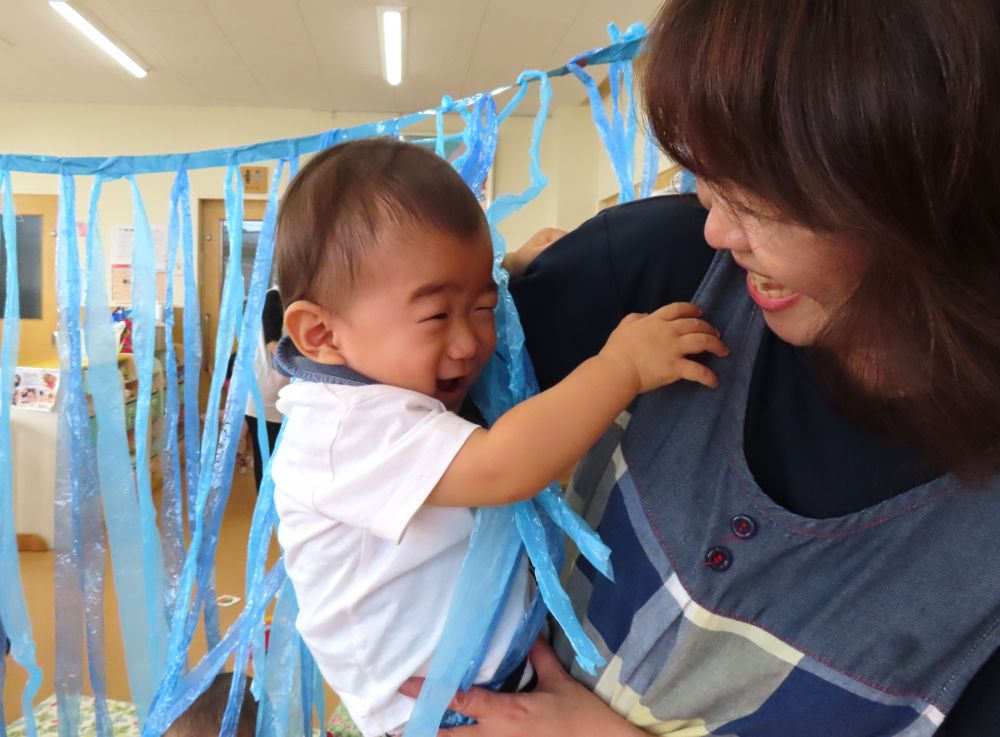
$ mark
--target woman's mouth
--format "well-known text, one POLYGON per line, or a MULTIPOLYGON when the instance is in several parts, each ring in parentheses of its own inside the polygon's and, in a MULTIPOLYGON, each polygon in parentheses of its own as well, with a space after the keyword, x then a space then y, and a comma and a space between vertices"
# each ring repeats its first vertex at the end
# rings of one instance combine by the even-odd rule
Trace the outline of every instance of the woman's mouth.
POLYGON ((801 295, 788 289, 771 278, 748 270, 747 275, 747 285, 751 298, 763 309, 769 311, 779 311, 789 308, 799 301, 801 295))

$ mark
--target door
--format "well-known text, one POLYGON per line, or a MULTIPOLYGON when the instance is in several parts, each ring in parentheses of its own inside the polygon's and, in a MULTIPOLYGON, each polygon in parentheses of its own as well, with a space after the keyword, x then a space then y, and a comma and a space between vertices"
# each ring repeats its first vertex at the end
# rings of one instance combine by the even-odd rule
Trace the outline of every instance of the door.
MULTIPOLYGON (((199 251, 199 295, 202 312, 203 352, 201 391, 202 410, 206 406, 208 391, 213 369, 223 281, 230 252, 224 200, 218 199, 201 199, 199 203, 199 230, 201 241, 199 251)), ((249 284, 266 206, 266 200, 245 200, 244 205, 244 220, 241 246, 237 251, 240 255, 244 278, 244 298, 249 284)))
MULTIPOLYGON (((57 312, 55 264, 58 199, 55 195, 15 195, 14 201, 17 218, 16 229, 21 324, 20 329, 18 364, 24 366, 58 367, 58 352, 52 335, 57 329, 57 312)), ((2 231, 0 231, 0 319, 6 294, 6 255, 2 231)))

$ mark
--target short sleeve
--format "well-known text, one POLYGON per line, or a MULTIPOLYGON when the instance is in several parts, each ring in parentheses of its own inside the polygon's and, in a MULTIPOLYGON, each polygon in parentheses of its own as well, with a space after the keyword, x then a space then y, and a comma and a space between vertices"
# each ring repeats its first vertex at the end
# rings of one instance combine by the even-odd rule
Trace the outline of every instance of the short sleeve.
POLYGON ((556 242, 537 257, 522 276, 511 281, 511 291, 524 329, 527 346, 542 389, 552 386, 600 350, 621 319, 631 312, 650 312, 667 303, 690 300, 705 274, 714 253, 702 238, 706 213, 693 196, 666 196, 637 201, 605 210, 556 242))
POLYGON ((401 539, 410 521, 423 504, 467 439, 477 426, 446 410, 441 403, 417 393, 385 386, 363 399, 350 404, 342 416, 325 460, 327 481, 313 486, 312 505, 320 514, 394 542, 401 539))

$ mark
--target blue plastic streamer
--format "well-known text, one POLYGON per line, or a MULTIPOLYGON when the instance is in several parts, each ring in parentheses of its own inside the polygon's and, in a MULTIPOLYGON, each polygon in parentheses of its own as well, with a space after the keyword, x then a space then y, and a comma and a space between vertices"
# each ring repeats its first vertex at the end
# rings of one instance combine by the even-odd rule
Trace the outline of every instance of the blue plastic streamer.
POLYGON ((184 286, 183 331, 184 369, 184 444, 187 515, 189 530, 194 528, 194 514, 200 470, 201 449, 200 406, 200 381, 202 358, 201 312, 196 282, 192 223, 190 205, 190 186, 187 172, 182 170, 177 173, 172 191, 172 212, 174 208, 173 197, 180 209, 180 229, 184 286))
POLYGON ((197 697, 204 692, 235 650, 242 635, 249 629, 249 625, 263 616, 264 607, 269 603, 286 580, 283 563, 279 561, 265 576, 262 597, 257 603, 257 608, 246 607, 226 633, 217 646, 208 651, 194 668, 184 678, 178 678, 175 691, 168 693, 162 683, 142 730, 143 737, 159 737, 180 714, 187 710, 197 697))
MULTIPOLYGON (((180 404, 178 390, 177 358, 173 339, 175 322, 174 311, 174 285, 180 236, 180 215, 179 211, 180 176, 174 179, 170 197, 166 271, 166 289, 164 312, 166 401, 161 453, 163 473, 162 488, 163 550, 165 571, 164 586, 165 611, 173 612, 184 554, 184 526, 180 458, 178 443, 178 431, 180 404)), ((196 411, 195 407, 189 406, 188 411, 196 411)))
MULTIPOLYGON (((0 657, 0 693, 2 693, 6 680, 6 656, 0 657)), ((4 711, 3 699, 0 697, 0 737, 6 737, 6 719, 4 711)), ((2 618, 0 618, 0 643, 4 643, 0 647, 5 647, 7 640, 6 630, 4 629, 2 618)))
MULTIPOLYGON (((633 91, 633 72, 631 59, 616 61, 610 64, 611 97, 613 106, 613 116, 615 133, 623 142, 623 155, 629 182, 634 182, 634 170, 635 144, 637 133, 637 117, 633 91), (623 114, 620 102, 622 87, 626 98, 626 106, 623 114)), ((625 39, 615 23, 611 23, 608 28, 609 35, 613 43, 620 43, 625 39)), ((632 35, 644 34, 644 30, 640 24, 632 35)), ((630 186, 628 192, 629 200, 634 199, 634 189, 630 186)))
MULTIPOLYGON (((10 430, 11 404, 9 400, 13 393, 14 372, 18 358, 20 322, 20 303, 17 262, 16 211, 14 206, 10 172, 0 168, 0 187, 3 193, 2 223, 6 256, 6 284, 0 367, 0 569, 5 583, 0 588, 0 616, 11 644, 11 656, 28 672, 28 679, 22 694, 22 709, 27 737, 37 737, 32 702, 42 682, 42 673, 37 664, 30 622, 23 592, 14 526, 12 445, 10 430)), ((5 732, 5 723, 0 719, 0 731, 5 732)))
MULTIPOLYGON (((286 162, 281 161, 273 179, 255 257, 255 261, 239 340, 240 348, 227 399, 227 424, 230 428, 239 423, 235 413, 242 414, 246 406, 248 389, 253 393, 260 419, 258 430, 265 429, 263 401, 253 373, 254 354, 258 344, 253 338, 260 335, 264 297, 269 284, 278 209, 278 185, 286 162)), ((271 526, 262 523, 252 525, 248 549, 246 577, 246 590, 249 601, 259 595, 271 534, 271 526)), ((236 653, 233 683, 221 733, 223 737, 232 737, 235 733, 237 717, 243 696, 242 676, 252 640, 250 636, 243 637, 236 653)), ((222 478, 231 478, 236 449, 233 444, 230 448, 220 447, 219 456, 225 458, 222 478)), ((264 472, 269 473, 270 456, 266 434, 262 433, 261 455, 264 459, 264 472)), ((258 500, 258 509, 263 516, 262 504, 273 505, 273 486, 266 497, 258 500)), ((258 523, 258 514, 253 521, 258 523)), ((225 502, 219 504, 220 511, 225 502)))
MULTIPOLYGON (((583 69, 584 65, 596 52, 589 52, 573 58, 567 66, 572 74, 584 84, 591 106, 592 116, 600 138, 608 152, 620 189, 619 202, 634 200, 634 146, 635 134, 631 122, 627 129, 621 122, 621 114, 618 98, 619 81, 620 70, 614 66, 620 59, 614 60, 610 77, 613 94, 613 121, 609 121, 599 89, 594 79, 583 69)), ((620 35, 613 23, 609 30, 613 38, 617 36, 621 40, 612 45, 620 47, 630 43, 637 43, 646 35, 642 24, 635 24, 628 29, 624 35, 620 35)), ((630 117, 634 118, 634 110, 629 99, 630 117)))
MULTIPOLYGON (((269 279, 277 214, 278 192, 277 188, 284 166, 282 161, 275 176, 255 259, 254 269, 240 332, 239 350, 227 397, 224 431, 216 447, 203 445, 204 457, 216 457, 209 477, 202 476, 197 503, 198 522, 193 540, 202 544, 198 550, 193 543, 184 568, 193 568, 199 577, 199 594, 207 589, 200 577, 212 569, 217 533, 229 488, 221 480, 231 478, 235 457, 235 436, 229 430, 238 426, 237 415, 241 417, 245 407, 249 388, 247 377, 252 377, 252 361, 257 342, 252 337, 259 333, 264 295, 269 279), (208 518, 206 535, 199 532, 204 517, 208 518), (197 562, 195 566, 188 566, 192 558, 197 562)), ((242 240, 242 191, 238 196, 233 187, 234 174, 231 170, 227 176, 227 216, 231 247, 231 254, 223 297, 223 307, 218 334, 232 336, 243 288, 239 251, 242 240)), ((257 524, 257 515, 263 509, 259 500, 248 555, 248 601, 252 600, 259 589, 270 533, 270 526, 264 532, 257 524)), ((190 628, 185 626, 179 638, 173 633, 168 664, 168 676, 157 698, 165 711, 178 696, 173 691, 190 635, 190 628)), ((250 626, 240 639, 232 696, 242 698, 242 692, 234 690, 241 682, 240 674, 256 627, 250 626)), ((214 398, 214 417, 218 412, 218 395, 213 393, 224 366, 224 349, 233 342, 230 336, 226 342, 218 341, 210 407, 214 398)), ((190 582, 186 582, 182 573, 180 597, 190 596, 190 582)), ((231 716, 223 722, 226 729, 235 728, 235 711, 227 711, 231 716)), ((206 423, 206 435, 217 428, 217 422, 206 423)), ((206 613, 210 602, 205 595, 206 613)), ((178 616, 175 612, 174 622, 177 628, 178 616)))
MULTIPOLYGON (((174 704, 179 681, 187 663, 187 650, 192 638, 199 613, 204 605, 206 632, 210 654, 220 645, 214 600, 211 570, 205 564, 206 548, 210 552, 212 536, 218 533, 212 528, 206 514, 215 465, 212 472, 206 473, 204 467, 199 475, 191 518, 193 522, 190 543, 178 584, 177 603, 170 619, 170 632, 165 670, 152 702, 152 722, 165 728, 170 722, 164 722, 164 716, 174 704), (198 585, 197 593, 192 603, 196 580, 198 585)), ((226 173, 226 206, 230 229, 231 256, 224 282, 215 347, 214 366, 209 390, 204 431, 201 440, 201 459, 214 458, 218 441, 219 429, 218 416, 229 348, 233 341, 235 316, 243 289, 239 255, 242 242, 243 199, 242 182, 234 165, 226 173), (234 179, 239 192, 238 198, 234 187, 234 179)), ((144 730, 143 734, 157 735, 161 732, 144 730)))
POLYGON ((80 517, 82 486, 97 482, 90 476, 93 468, 84 445, 90 439, 82 434, 88 431, 83 386, 79 323, 80 307, 79 255, 75 213, 75 185, 72 177, 63 175, 60 182, 56 262, 59 335, 58 346, 62 384, 58 418, 56 484, 54 498, 55 595, 62 605, 55 611, 56 657, 55 684, 60 737, 75 736, 79 730, 79 710, 83 671, 83 646, 84 614, 82 581, 83 577, 83 533, 80 517))
MULTIPOLYGON (((210 497, 210 524, 212 530, 218 530, 230 489, 230 480, 234 472, 239 431, 245 411, 250 383, 248 379, 253 376, 253 359, 259 339, 264 299, 270 279, 278 205, 278 185, 285 163, 281 161, 274 178, 256 251, 254 265, 238 337, 238 352, 228 390, 222 434, 216 455, 212 478, 213 492, 210 497)), ((214 567, 214 553, 219 538, 213 534, 204 550, 204 568, 214 567)))
MULTIPOLYGON (((98 737, 110 737, 112 727, 107 705, 104 612, 105 569, 107 552, 104 536, 105 525, 99 483, 88 483, 80 502, 79 520, 81 527, 83 542, 82 578, 79 583, 83 591, 85 613, 89 676, 94 697, 95 725, 98 737)), ((95 262, 94 251, 102 251, 98 231, 98 223, 90 218, 95 215, 100 189, 99 179, 95 183, 88 215, 86 246, 88 275, 94 268, 100 271, 99 291, 103 292, 103 261, 95 262)), ((89 423, 85 437, 89 474, 98 474, 96 434, 89 423)), ((100 308, 92 305, 89 278, 85 295, 87 313, 100 308)), ((103 303, 107 312, 107 300, 103 303)))
POLYGON ((88 225, 88 282, 84 332, 88 359, 88 385, 97 422, 96 455, 103 507, 111 553, 113 578, 118 600, 119 617, 128 668, 130 690, 141 723, 144 718, 159 679, 159 670, 150 654, 149 618, 135 613, 146 611, 146 577, 143 564, 142 530, 136 523, 140 516, 131 457, 127 438, 122 378, 118 368, 118 345, 108 304, 103 251, 99 237, 98 203, 103 179, 97 178, 91 198, 88 225))
POLYGON ((296 737, 301 734, 302 720, 297 717, 300 707, 300 688, 295 688, 301 676, 299 638, 293 623, 298 612, 297 600, 290 580, 286 580, 275 607, 270 633, 270 645, 267 656, 268 662, 264 699, 261 703, 258 732, 261 737, 296 737))
MULTIPOLYGON (((244 213, 243 182, 237 168, 232 165, 227 169, 225 195, 226 225, 230 246, 229 260, 220 308, 219 327, 215 344, 215 361, 208 409, 206 413, 206 430, 211 429, 214 435, 211 450, 207 453, 203 444, 202 459, 213 459, 210 472, 206 473, 204 467, 199 483, 207 488, 205 514, 207 518, 204 541, 197 560, 198 602, 204 606, 204 626, 209 649, 215 648, 220 639, 218 609, 214 586, 214 553, 221 523, 221 512, 225 501, 218 498, 221 491, 228 491, 229 476, 224 475, 220 462, 221 450, 226 444, 232 431, 234 419, 226 412, 226 420, 219 424, 219 410, 222 390, 240 314, 244 287, 242 268, 242 249, 244 213)), ((187 643, 193 634, 192 630, 185 634, 187 643)))
POLYGON ((163 557, 151 487, 149 437, 156 332, 155 315, 156 269, 151 230, 136 179, 130 176, 128 180, 132 188, 134 216, 132 264, 132 311, 133 355, 139 379, 134 428, 136 482, 143 542, 142 554, 144 571, 145 605, 149 631, 148 652, 155 673, 161 673, 166 656, 166 615, 164 610, 163 557))
POLYGON ((693 173, 685 169, 681 172, 680 191, 683 193, 696 193, 696 178, 693 173))
MULTIPOLYGON (((428 737, 435 734, 456 690, 470 687, 480 667, 521 557, 523 543, 536 567, 539 590, 502 665, 510 670, 523 660, 541 626, 544 614, 539 602, 539 595, 567 633, 582 667, 591 672, 604 661, 583 630, 558 580, 562 559, 561 538, 556 542, 553 527, 543 521, 530 501, 507 507, 478 509, 469 549, 460 571, 452 604, 426 679, 403 737, 428 737)), ((499 265, 505 248, 495 224, 536 196, 546 184, 539 165, 539 147, 551 93, 544 75, 537 73, 542 80, 542 103, 536 118, 531 152, 531 185, 522 195, 509 197, 491 207, 488 216, 494 234, 495 270, 500 293, 498 310, 498 351, 471 394, 490 424, 515 403, 537 392, 537 384, 523 348, 523 336, 507 286, 507 275, 499 265)), ((609 552, 591 532, 589 536, 579 535, 587 552, 595 558, 598 569, 610 573, 609 552)), ((485 124, 491 128, 479 137, 495 135, 497 116, 483 118, 479 108, 466 118, 467 129, 485 124)), ((568 511, 557 515, 572 535, 589 528, 577 517, 573 517, 568 511)), ((565 504, 561 497, 548 492, 548 507, 565 504)), ((461 167, 468 178, 475 172, 474 154, 470 154, 473 165, 461 167)), ((518 80, 523 86, 533 75, 528 74, 518 80)), ((482 159, 492 165, 492 151, 482 159)), ((444 133, 439 126, 439 142, 444 133)))

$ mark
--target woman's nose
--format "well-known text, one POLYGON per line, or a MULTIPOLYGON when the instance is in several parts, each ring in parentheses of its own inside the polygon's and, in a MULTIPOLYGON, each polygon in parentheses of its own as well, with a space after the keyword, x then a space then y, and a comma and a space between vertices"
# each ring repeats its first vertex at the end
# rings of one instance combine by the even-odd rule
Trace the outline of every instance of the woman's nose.
POLYGON ((709 212, 705 225, 704 232, 705 238, 710 246, 717 249, 736 250, 749 250, 749 242, 746 235, 745 229, 729 208, 722 204, 716 198, 709 212))

